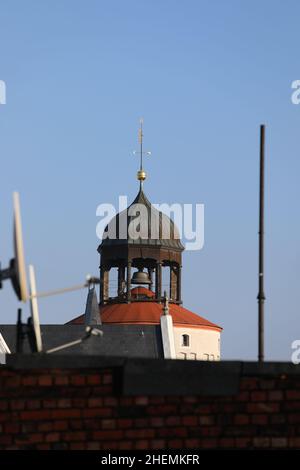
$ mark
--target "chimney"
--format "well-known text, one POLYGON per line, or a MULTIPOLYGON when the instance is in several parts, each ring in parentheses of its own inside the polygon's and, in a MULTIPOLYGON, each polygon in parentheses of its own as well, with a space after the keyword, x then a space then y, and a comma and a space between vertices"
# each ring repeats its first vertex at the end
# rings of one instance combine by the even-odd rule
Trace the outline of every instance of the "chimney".
POLYGON ((169 305, 167 296, 165 291, 164 295, 163 312, 160 319, 161 330, 163 347, 164 357, 166 359, 176 359, 175 343, 174 338, 173 324, 172 317, 169 312, 169 305))

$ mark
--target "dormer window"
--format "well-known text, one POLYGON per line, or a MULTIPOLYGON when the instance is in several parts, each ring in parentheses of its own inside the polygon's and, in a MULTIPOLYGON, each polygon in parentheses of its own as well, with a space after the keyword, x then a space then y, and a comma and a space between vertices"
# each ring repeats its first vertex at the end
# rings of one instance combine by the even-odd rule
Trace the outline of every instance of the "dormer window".
POLYGON ((184 347, 189 347, 190 345, 190 336, 186 334, 184 334, 183 336, 182 334, 181 341, 181 346, 184 347))

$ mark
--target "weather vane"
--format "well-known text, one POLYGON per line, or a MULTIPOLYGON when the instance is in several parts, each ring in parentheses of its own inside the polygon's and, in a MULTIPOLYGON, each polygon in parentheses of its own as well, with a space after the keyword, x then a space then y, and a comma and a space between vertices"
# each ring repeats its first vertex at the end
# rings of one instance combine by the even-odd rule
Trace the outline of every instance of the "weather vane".
POLYGON ((146 178, 146 173, 143 168, 143 156, 146 155, 151 155, 151 152, 147 151, 143 151, 143 118, 141 118, 140 121, 140 126, 138 135, 138 139, 140 146, 140 150, 138 151, 133 151, 134 155, 140 155, 140 168, 138 172, 137 173, 137 178, 140 182, 140 186, 141 188, 143 182, 146 178))

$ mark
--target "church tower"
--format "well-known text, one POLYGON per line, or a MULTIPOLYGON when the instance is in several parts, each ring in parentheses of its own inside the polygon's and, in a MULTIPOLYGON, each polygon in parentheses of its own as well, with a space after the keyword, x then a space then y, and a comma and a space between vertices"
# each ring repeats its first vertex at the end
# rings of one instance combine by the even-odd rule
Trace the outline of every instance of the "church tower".
MULTIPOLYGON (((139 183, 139 192, 129 207, 112 218, 104 230, 102 241, 98 248, 100 256, 100 284, 99 323, 114 325, 159 325, 165 357, 171 358, 205 360, 220 360, 220 334, 223 328, 186 309, 182 305, 181 281, 182 275, 182 254, 184 249, 177 229, 172 219, 155 208, 146 197, 143 186, 146 176, 143 166, 143 156, 149 152, 143 152, 143 128, 141 123, 139 134, 140 152, 140 166, 137 176, 139 183)), ((84 323, 83 316, 73 320, 72 323, 84 323)))

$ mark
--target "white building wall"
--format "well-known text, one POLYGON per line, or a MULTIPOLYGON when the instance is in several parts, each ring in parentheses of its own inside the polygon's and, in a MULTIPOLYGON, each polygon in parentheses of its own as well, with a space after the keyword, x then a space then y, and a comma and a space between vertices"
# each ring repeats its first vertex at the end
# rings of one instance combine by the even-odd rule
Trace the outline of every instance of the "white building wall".
POLYGON ((208 360, 212 361, 219 360, 221 355, 220 350, 220 332, 212 329, 206 329, 182 327, 174 327, 174 336, 176 356, 177 359, 200 360, 208 360), (183 335, 188 335, 189 341, 189 346, 183 346, 182 341, 183 335))

